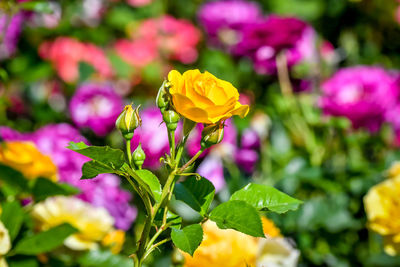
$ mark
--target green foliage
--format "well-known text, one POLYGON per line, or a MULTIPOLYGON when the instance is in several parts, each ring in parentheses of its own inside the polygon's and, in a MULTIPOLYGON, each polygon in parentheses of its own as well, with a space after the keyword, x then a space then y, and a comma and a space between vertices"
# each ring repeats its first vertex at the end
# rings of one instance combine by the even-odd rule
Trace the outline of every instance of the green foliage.
POLYGON ((221 204, 216 207, 212 211, 209 216, 210 220, 216 222, 218 227, 222 229, 233 229, 252 236, 257 237, 264 237, 263 229, 261 220, 259 215, 256 209, 252 206, 248 204, 244 201, 238 200, 231 200, 221 204))
POLYGON ((148 186, 149 189, 148 189, 151 193, 153 197, 156 201, 160 201, 161 199, 161 187, 160 183, 158 179, 153 173, 148 170, 137 170, 136 172, 144 183, 148 186))
POLYGON ((45 178, 39 178, 35 180, 32 190, 32 194, 36 202, 37 201, 41 201, 47 198, 48 197, 59 195, 72 195, 76 194, 80 192, 79 189, 78 189, 67 184, 55 183, 45 178))
POLYGON ((79 179, 90 179, 95 177, 100 174, 105 173, 113 173, 117 172, 111 167, 101 162, 94 160, 92 160, 85 163, 84 164, 82 168, 82 177, 79 179))
POLYGON ((107 146, 88 146, 82 142, 78 143, 70 142, 70 144, 67 148, 79 153, 99 162, 107 165, 115 170, 119 169, 125 162, 125 157, 123 151, 116 149, 111 148, 107 146))
POLYGON ((4 181, 4 182, 13 187, 17 190, 20 191, 29 191, 28 182, 21 173, 9 167, 2 164, 0 164, 0 180, 4 181))
POLYGON ((18 201, 14 201, 10 202, 7 202, 2 205, 2 211, 0 217, 1 223, 2 221, 4 225, 8 230, 11 240, 14 240, 18 234, 23 222, 25 215, 25 213, 18 201))
POLYGON ((75 228, 68 224, 62 224, 52 228, 48 230, 25 238, 18 242, 14 250, 16 254, 32 255, 36 255, 42 253, 48 252, 62 245, 65 239, 72 234, 76 233, 77 231, 75 228))
POLYGON ((203 239, 203 232, 202 227, 198 224, 195 224, 184 227, 183 229, 172 229, 171 236, 172 240, 176 247, 177 247, 183 251, 189 253, 192 257, 198 246, 199 246, 203 239))
POLYGON ((204 217, 207 213, 211 203, 214 197, 215 189, 213 185, 210 181, 203 177, 198 180, 196 176, 191 176, 184 181, 175 185, 174 193, 177 200, 181 200, 193 209, 198 212, 204 217))
POLYGON ((284 213, 290 210, 296 210, 302 202, 289 196, 270 186, 250 183, 242 189, 236 192, 231 196, 231 200, 241 200, 251 205, 258 210, 262 210, 266 209, 278 213, 284 213))
POLYGON ((79 258, 79 262, 80 266, 85 267, 132 267, 132 260, 127 257, 121 255, 117 255, 113 254, 109 251, 97 250, 91 250, 87 252, 83 255, 83 256, 79 258))

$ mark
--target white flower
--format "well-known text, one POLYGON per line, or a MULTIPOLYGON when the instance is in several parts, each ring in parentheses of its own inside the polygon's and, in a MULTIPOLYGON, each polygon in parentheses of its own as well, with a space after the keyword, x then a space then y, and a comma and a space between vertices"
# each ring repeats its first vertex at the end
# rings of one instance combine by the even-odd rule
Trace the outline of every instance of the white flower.
POLYGON ((294 249, 292 245, 285 238, 279 237, 270 238, 265 238, 260 240, 256 266, 259 267, 296 267, 300 253, 298 250, 294 249))

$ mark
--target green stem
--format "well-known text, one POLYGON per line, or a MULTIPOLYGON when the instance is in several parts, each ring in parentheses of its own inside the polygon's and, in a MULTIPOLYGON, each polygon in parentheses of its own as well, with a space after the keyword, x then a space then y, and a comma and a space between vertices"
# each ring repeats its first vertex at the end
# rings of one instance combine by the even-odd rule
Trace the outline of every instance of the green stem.
POLYGON ((126 151, 128 159, 129 164, 133 169, 132 164, 132 160, 131 145, 131 140, 126 140, 126 151))
POLYGON ((188 162, 179 169, 177 173, 181 173, 189 166, 202 154, 204 150, 202 149, 198 151, 188 162))
POLYGON ((168 135, 170 147, 170 154, 173 161, 175 164, 175 131, 168 130, 168 135))

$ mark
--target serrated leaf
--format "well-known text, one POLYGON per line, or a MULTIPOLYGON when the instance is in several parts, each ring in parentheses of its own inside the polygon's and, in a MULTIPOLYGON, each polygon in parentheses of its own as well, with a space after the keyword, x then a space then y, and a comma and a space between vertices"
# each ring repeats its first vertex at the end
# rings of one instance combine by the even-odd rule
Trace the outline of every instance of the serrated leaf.
POLYGON ((5 165, 1 164, 0 165, 0 180, 1 180, 20 191, 26 192, 29 191, 28 182, 28 180, 24 178, 23 174, 5 165))
POLYGON ((250 183, 248 185, 234 193, 231 197, 231 200, 240 200, 244 201, 259 210, 267 209, 274 212, 279 213, 283 213, 289 210, 296 210, 302 202, 302 201, 295 199, 280 191, 271 186, 250 183))
POLYGON ((137 170, 136 172, 143 181, 148 185, 150 189, 153 194, 155 200, 158 202, 161 200, 161 194, 162 192, 160 183, 157 177, 151 172, 147 170, 137 170))
POLYGON ((175 185, 174 193, 177 200, 182 201, 188 205, 193 209, 199 212, 203 217, 207 213, 210 205, 214 197, 215 192, 215 188, 211 182, 202 176, 201 179, 197 179, 195 176, 191 176, 183 182, 175 185))
POLYGON ((41 201, 47 198, 48 197, 58 195, 73 195, 79 193, 79 190, 69 185, 65 184, 63 184, 55 183, 45 178, 39 178, 35 180, 32 190, 32 194, 36 202, 41 201))
POLYGON ((2 210, 0 218, 6 228, 8 229, 11 240, 15 239, 15 238, 18 234, 24 219, 24 211, 22 207, 19 202, 15 201, 11 202, 6 202, 1 206, 2 210))
POLYGON ((107 165, 104 164, 95 160, 91 160, 91 161, 84 163, 84 165, 82 167, 82 177, 79 179, 90 179, 95 177, 100 174, 107 173, 116 173, 116 171, 107 165))
POLYGON ((72 234, 76 233, 77 229, 68 224, 62 224, 48 230, 23 239, 16 245, 15 249, 15 253, 18 254, 30 255, 34 255, 47 252, 52 250, 62 245, 65 239, 72 234))
POLYGON ((70 142, 68 148, 72 150, 88 157, 99 162, 103 163, 116 170, 120 168, 125 162, 124 154, 122 150, 110 148, 109 146, 89 146, 82 142, 77 143, 73 142, 70 142))
POLYGON ((216 222, 217 226, 221 229, 233 229, 252 236, 257 237, 264 237, 262 222, 257 210, 252 206, 243 201, 239 200, 231 200, 221 204, 212 210, 209 217, 212 221, 216 222))
POLYGON ((188 253, 192 256, 202 241, 203 239, 203 232, 202 227, 198 224, 195 224, 187 226, 185 228, 181 229, 176 229, 172 228, 171 234, 171 238, 176 247, 182 250, 183 251, 188 253))

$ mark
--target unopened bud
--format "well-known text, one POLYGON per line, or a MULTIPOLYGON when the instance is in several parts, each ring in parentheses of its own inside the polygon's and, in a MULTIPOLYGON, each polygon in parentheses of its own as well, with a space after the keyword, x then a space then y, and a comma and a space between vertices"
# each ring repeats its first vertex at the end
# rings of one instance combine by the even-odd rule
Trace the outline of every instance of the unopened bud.
POLYGON ((156 104, 162 113, 166 112, 165 111, 169 106, 170 101, 169 96, 167 90, 167 85, 168 83, 165 79, 164 81, 159 89, 156 99, 156 104))
POLYGON ((210 125, 204 128, 202 132, 201 144, 201 148, 204 149, 211 147, 213 145, 217 144, 221 142, 224 136, 224 126, 223 122, 218 124, 210 125))
POLYGON ((145 159, 146 159, 146 155, 141 146, 141 144, 138 145, 138 146, 132 154, 132 159, 134 164, 140 169, 141 169, 145 159))
POLYGON ((172 110, 168 110, 163 112, 163 119, 167 126, 168 130, 173 131, 176 129, 180 118, 179 114, 172 110))
POLYGON ((128 140, 132 139, 134 132, 134 131, 137 127, 141 125, 141 119, 138 111, 140 107, 140 105, 135 109, 133 109, 131 105, 126 105, 124 109, 118 117, 115 124, 117 129, 120 130, 124 138, 128 140))

